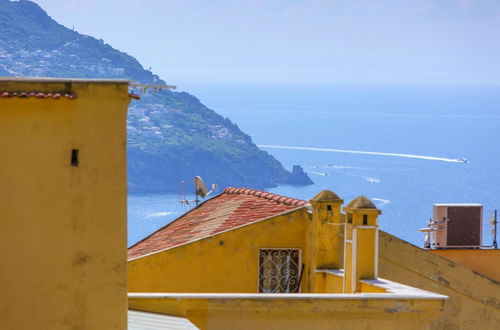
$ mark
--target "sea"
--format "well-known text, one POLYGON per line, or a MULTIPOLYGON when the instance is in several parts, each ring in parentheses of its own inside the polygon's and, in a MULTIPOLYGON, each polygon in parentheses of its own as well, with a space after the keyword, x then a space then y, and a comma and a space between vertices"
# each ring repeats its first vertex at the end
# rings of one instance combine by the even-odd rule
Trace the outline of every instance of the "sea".
MULTIPOLYGON (((479 203, 484 205, 483 244, 490 245, 492 241, 490 219, 495 209, 500 209, 500 86, 435 85, 293 84, 250 83, 244 84, 190 84, 184 89, 197 97, 207 106, 236 123, 241 129, 252 137, 254 142, 277 159, 289 170, 295 165, 301 165, 316 184, 308 186, 280 186, 266 190, 273 193, 308 200, 324 189, 332 190, 347 202, 360 195, 370 198, 382 212, 379 222, 382 229, 418 246, 423 246, 424 234, 418 232, 432 216, 432 205, 436 203, 479 203)), ((128 243, 131 245, 180 216, 194 206, 180 204, 178 194, 152 194, 148 195, 128 195, 128 243)))

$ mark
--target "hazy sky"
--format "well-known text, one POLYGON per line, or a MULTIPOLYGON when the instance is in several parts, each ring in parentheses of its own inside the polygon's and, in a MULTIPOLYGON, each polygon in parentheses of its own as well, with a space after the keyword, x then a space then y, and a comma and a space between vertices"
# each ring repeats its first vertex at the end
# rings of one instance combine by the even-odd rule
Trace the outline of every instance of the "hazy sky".
POLYGON ((280 0, 63 0, 34 0, 57 21, 70 28, 74 25, 78 32, 103 39, 111 45, 136 57, 146 68, 150 67, 169 83, 181 84, 215 82, 230 83, 245 82, 314 83, 334 82, 349 83, 440 83, 500 84, 500 0, 280 0))

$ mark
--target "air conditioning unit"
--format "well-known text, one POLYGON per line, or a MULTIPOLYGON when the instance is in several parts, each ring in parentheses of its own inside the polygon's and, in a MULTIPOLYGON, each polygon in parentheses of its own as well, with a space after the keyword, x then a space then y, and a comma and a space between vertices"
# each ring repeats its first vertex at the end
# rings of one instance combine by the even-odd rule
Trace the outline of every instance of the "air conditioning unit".
POLYGON ((477 248, 481 247, 482 241, 482 229, 483 207, 481 204, 433 204, 433 227, 436 229, 432 231, 432 248, 453 248, 464 247, 477 248))

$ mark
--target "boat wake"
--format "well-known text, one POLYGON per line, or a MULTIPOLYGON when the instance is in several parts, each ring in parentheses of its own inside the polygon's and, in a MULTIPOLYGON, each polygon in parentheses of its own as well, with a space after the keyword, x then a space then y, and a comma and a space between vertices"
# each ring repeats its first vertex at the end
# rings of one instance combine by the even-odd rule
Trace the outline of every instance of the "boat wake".
POLYGON ((172 214, 172 212, 168 212, 168 211, 166 212, 159 212, 150 214, 145 217, 146 218, 153 218, 167 216, 171 214, 172 214))
POLYGON ((372 198, 372 200, 376 202, 377 206, 380 206, 385 205, 391 202, 392 201, 384 199, 378 198, 372 198))
POLYGON ((380 179, 372 177, 369 177, 365 178, 368 182, 373 183, 380 183, 381 181, 380 179))
POLYGON ((323 172, 310 171, 309 173, 322 176, 328 176, 331 174, 323 172))
POLYGON ((466 163, 469 161, 464 158, 448 158, 432 156, 418 155, 410 154, 394 153, 382 152, 366 151, 350 150, 338 149, 322 148, 308 147, 288 146, 266 145, 258 145, 258 147, 266 149, 278 149, 301 150, 311 151, 332 152, 343 153, 360 154, 371 155, 386 156, 408 158, 428 160, 448 162, 459 163, 466 163))
POLYGON ((367 168, 351 166, 337 165, 326 165, 326 167, 335 169, 339 169, 343 170, 348 169, 365 169, 367 168))

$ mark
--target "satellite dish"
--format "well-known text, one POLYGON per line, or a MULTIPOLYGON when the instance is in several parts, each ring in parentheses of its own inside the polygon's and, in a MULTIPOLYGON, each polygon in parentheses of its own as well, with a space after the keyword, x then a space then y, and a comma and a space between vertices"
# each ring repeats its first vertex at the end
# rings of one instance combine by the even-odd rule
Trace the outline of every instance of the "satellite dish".
POLYGON ((195 186, 196 194, 197 195, 203 198, 207 195, 207 189, 205 184, 203 180, 200 176, 195 176, 194 178, 194 182, 195 186))
POLYGON ((179 202, 184 205, 190 205, 191 202, 195 202, 197 207, 200 201, 198 197, 204 198, 214 192, 218 190, 218 184, 212 184, 212 189, 208 192, 205 184, 203 180, 200 176, 194 176, 195 192, 195 196, 196 196, 195 200, 187 200, 186 195, 185 182, 181 181, 179 188, 179 202))

